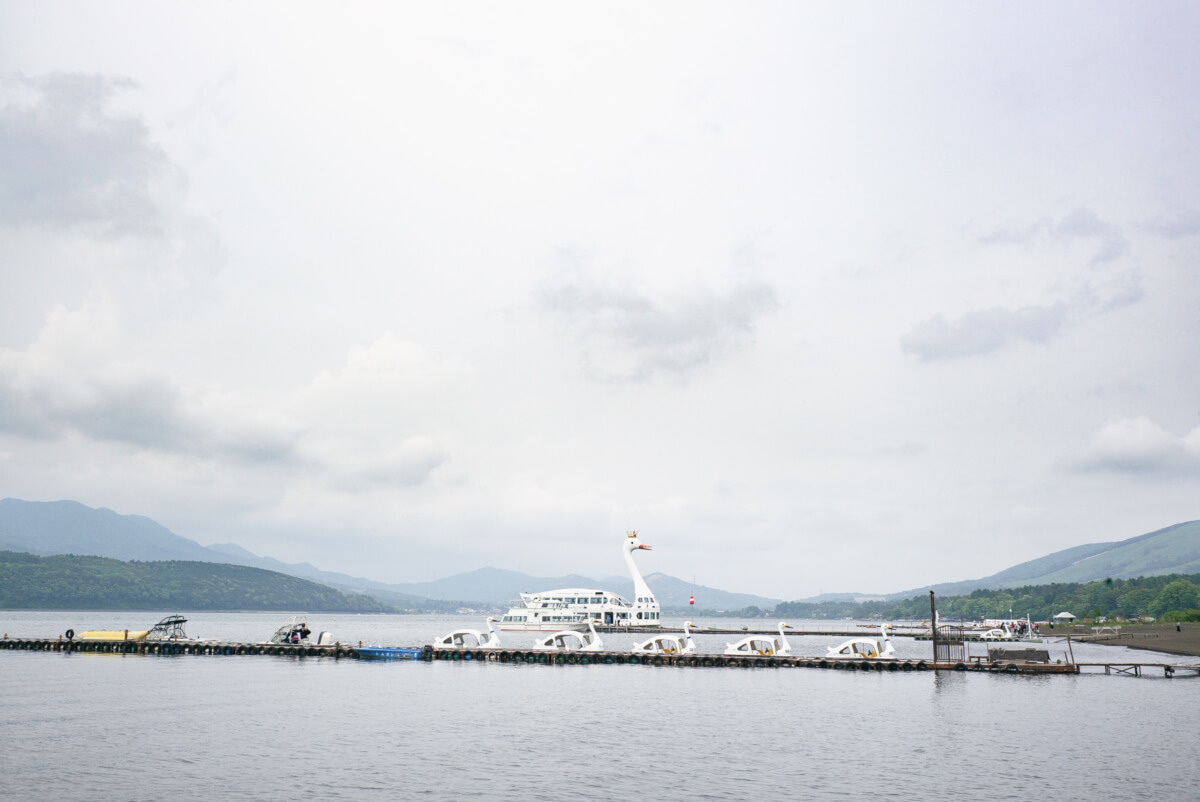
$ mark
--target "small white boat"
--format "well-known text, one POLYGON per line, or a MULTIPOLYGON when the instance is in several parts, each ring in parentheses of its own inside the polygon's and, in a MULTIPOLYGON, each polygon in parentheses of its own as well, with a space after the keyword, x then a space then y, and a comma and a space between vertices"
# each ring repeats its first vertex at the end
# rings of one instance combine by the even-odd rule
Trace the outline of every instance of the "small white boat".
POLYGON ((994 641, 998 640, 1033 643, 1041 643, 1042 639, 1035 629, 1027 614, 1026 619, 985 619, 984 626, 988 628, 977 636, 979 640, 994 641))
POLYGON ((978 635, 979 640, 987 641, 1012 640, 1013 636, 1010 631, 1000 628, 992 628, 978 635))
POLYGON ((792 628, 786 622, 779 622, 779 638, 760 635, 752 635, 733 644, 727 644, 723 655, 732 656, 785 656, 791 654, 791 649, 784 632, 785 628, 792 628))
POLYGON ((187 622, 186 618, 181 615, 171 615, 161 620, 146 635, 146 641, 165 641, 198 643, 215 642, 215 638, 205 638, 191 637, 186 634, 184 626, 187 622))
POLYGON ((566 630, 558 632, 536 641, 532 648, 536 651, 597 652, 603 650, 603 644, 594 626, 593 622, 589 620, 587 624, 587 631, 583 632, 572 630, 566 630))
MULTIPOLYGON (((267 643, 274 644, 303 645, 313 645, 309 636, 313 633, 307 626, 305 616, 294 616, 291 622, 280 627, 267 643)), ((334 639, 332 633, 324 631, 319 634, 315 645, 334 645, 334 639)))
POLYGON ((876 639, 860 638, 848 640, 837 646, 827 648, 827 656, 834 658, 869 659, 886 658, 894 658, 895 650, 888 633, 889 626, 885 624, 881 626, 882 642, 876 639))
POLYGON ((485 633, 478 630, 468 629, 460 629, 438 638, 433 642, 432 646, 435 651, 465 649, 494 649, 500 647, 500 638, 494 627, 495 618, 490 616, 487 620, 489 630, 485 633))
POLYGON ((658 635, 636 644, 632 648, 632 653, 675 654, 690 654, 696 652, 696 645, 690 633, 691 622, 685 622, 683 626, 684 635, 658 635))

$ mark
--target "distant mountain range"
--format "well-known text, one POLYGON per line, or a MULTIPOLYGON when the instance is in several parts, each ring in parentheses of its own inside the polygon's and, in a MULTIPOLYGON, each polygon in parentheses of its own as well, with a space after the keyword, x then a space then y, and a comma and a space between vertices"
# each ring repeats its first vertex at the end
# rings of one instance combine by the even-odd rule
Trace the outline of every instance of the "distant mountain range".
MULTIPOLYGON (((148 518, 88 507, 75 501, 31 502, 8 498, 0 501, 0 549, 43 555, 70 554, 108 557, 123 560, 187 560, 251 566, 314 581, 344 592, 368 594, 381 601, 407 609, 454 609, 454 605, 504 607, 517 598, 520 592, 575 587, 603 588, 631 598, 633 589, 630 577, 612 576, 598 580, 582 576, 536 577, 519 572, 487 567, 433 581, 416 583, 388 583, 322 570, 308 563, 289 563, 256 555, 233 543, 204 546, 176 534, 148 518)), ((1120 541, 1077 546, 1013 566, 988 577, 932 586, 939 596, 966 594, 978 589, 1001 589, 1021 586, 1200 572, 1200 521, 1191 521, 1120 541)), ((685 612, 693 595, 698 610, 731 611, 752 607, 771 609, 781 600, 729 592, 687 582, 659 572, 645 578, 665 608, 685 612)), ((926 586, 892 594, 830 593, 797 601, 810 602, 840 600, 905 599, 931 590, 926 586)))
MULTIPOLYGON (((441 602, 434 609, 451 609, 457 605, 505 607, 523 592, 574 587, 604 588, 631 598, 634 589, 630 577, 610 577, 600 580, 581 576, 537 577, 518 572, 488 567, 429 582, 413 583, 386 583, 320 569, 308 563, 288 563, 255 554, 233 543, 204 546, 174 533, 150 519, 139 515, 121 515, 105 508, 91 508, 74 501, 32 502, 9 498, 0 500, 0 549, 43 556, 63 554, 90 555, 126 560, 185 560, 251 566, 311 580, 344 592, 367 594, 383 602, 408 609, 429 609, 431 601, 441 602)), ((658 572, 645 577, 664 608, 686 610, 693 595, 700 610, 737 610, 752 606, 771 609, 781 600, 747 594, 740 594, 697 585, 658 572)))

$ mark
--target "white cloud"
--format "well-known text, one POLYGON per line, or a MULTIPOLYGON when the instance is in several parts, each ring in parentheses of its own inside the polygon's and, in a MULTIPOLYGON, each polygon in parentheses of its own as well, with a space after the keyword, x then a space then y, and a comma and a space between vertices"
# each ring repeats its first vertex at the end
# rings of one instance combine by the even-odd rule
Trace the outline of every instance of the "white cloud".
POLYGON ((1192 470, 1200 466, 1200 427, 1182 438, 1169 432, 1146 416, 1130 417, 1113 416, 1094 435, 1089 449, 1080 463, 1082 469, 1092 471, 1114 471, 1126 473, 1141 473, 1167 471, 1192 470))

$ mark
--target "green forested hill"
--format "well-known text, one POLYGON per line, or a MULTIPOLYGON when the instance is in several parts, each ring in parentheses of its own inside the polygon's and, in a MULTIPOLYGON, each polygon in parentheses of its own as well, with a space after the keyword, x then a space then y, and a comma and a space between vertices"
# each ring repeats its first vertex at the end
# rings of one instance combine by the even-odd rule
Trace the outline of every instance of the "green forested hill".
POLYGON ((310 581, 252 567, 192 561, 126 562, 108 558, 67 555, 40 557, 30 554, 0 551, 0 609, 187 610, 304 610, 312 612, 393 612, 397 610, 368 596, 344 593, 310 581))

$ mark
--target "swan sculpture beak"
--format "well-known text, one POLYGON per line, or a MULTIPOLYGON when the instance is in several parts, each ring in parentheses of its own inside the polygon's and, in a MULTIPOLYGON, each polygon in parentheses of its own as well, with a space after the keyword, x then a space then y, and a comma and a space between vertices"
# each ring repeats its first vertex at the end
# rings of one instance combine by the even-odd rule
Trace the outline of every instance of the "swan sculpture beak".
POLYGON ((640 544, 639 544, 637 548, 641 550, 652 550, 652 547, 648 545, 640 544))

